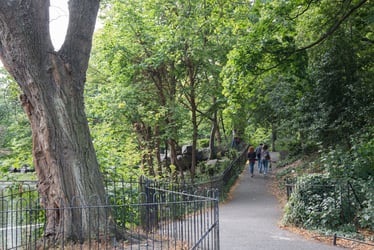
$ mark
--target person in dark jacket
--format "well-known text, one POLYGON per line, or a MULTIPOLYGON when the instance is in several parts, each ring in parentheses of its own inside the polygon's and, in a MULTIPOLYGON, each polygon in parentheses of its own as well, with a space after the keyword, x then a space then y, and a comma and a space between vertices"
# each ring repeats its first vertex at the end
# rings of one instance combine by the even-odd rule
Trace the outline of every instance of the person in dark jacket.
POLYGON ((256 159, 256 153, 253 146, 250 146, 248 150, 247 156, 249 164, 249 171, 251 175, 252 178, 254 176, 253 171, 254 173, 254 167, 256 159))

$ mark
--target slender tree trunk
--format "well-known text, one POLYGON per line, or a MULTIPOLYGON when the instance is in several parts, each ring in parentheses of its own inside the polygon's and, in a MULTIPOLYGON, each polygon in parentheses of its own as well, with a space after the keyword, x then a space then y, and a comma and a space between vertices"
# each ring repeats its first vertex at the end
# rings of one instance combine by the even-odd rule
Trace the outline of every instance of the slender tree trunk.
POLYGON ((161 106, 166 108, 168 111, 164 120, 165 124, 163 124, 166 128, 166 134, 170 135, 166 141, 170 149, 170 164, 174 165, 179 170, 181 174, 182 180, 184 180, 183 170, 177 160, 176 141, 177 129, 175 125, 174 113, 176 93, 176 79, 173 73, 175 69, 173 64, 171 61, 170 65, 164 65, 156 70, 152 69, 148 72, 155 84, 160 103, 161 106))
MULTIPOLYGON (((210 152, 209 159, 215 159, 217 155, 216 156, 215 139, 218 128, 217 119, 217 111, 216 109, 213 113, 211 121, 211 130, 210 135, 209 146, 210 152)), ((214 96, 213 101, 214 104, 216 100, 216 99, 214 96)))
POLYGON ((23 92, 21 96, 22 106, 29 118, 32 130, 33 148, 33 159, 38 179, 38 190, 40 194, 42 206, 47 208, 47 223, 45 234, 50 236, 84 240, 93 232, 110 232, 109 226, 113 226, 108 217, 110 213, 104 209, 106 201, 102 175, 101 175, 92 142, 84 109, 84 101, 83 96, 86 72, 90 53, 95 22, 99 5, 99 0, 69 0, 69 25, 64 44, 59 51, 55 52, 49 34, 49 0, 34 0, 32 1, 0 1, 0 57, 5 67, 15 79, 23 92), (69 207, 82 207, 90 205, 99 205, 97 209, 63 209, 69 207))
POLYGON ((197 160, 196 161, 197 157, 196 153, 197 151, 197 147, 198 129, 196 111, 196 107, 194 102, 193 101, 192 110, 192 121, 193 127, 192 146, 192 159, 190 171, 191 175, 192 182, 194 180, 196 172, 197 160))
POLYGON ((142 158, 141 163, 142 170, 150 176, 155 176, 155 174, 153 164, 153 151, 152 134, 151 128, 141 121, 136 121, 138 122, 134 122, 133 127, 137 136, 142 158))
POLYGON ((194 181, 196 170, 197 163, 196 158, 197 158, 196 154, 197 150, 198 127, 197 116, 196 92, 195 72, 195 68, 193 63, 191 59, 187 57, 186 59, 186 63, 188 71, 188 75, 189 87, 187 98, 189 102, 191 112, 192 120, 193 135, 192 136, 192 158, 190 171, 192 182, 194 181))
POLYGON ((221 124, 223 135, 224 135, 224 139, 227 143, 228 140, 226 130, 224 125, 224 121, 222 113, 221 112, 220 119, 221 124))
POLYGON ((151 176, 155 176, 154 163, 154 154, 153 156, 154 150, 154 135, 153 135, 151 127, 146 127, 145 134, 146 137, 145 138, 146 151, 144 152, 146 157, 146 162, 148 170, 148 175, 151 176))
POLYGON ((176 147, 177 147, 176 143, 172 138, 168 139, 168 143, 170 148, 170 163, 175 166, 179 170, 181 175, 182 181, 184 181, 184 175, 182 166, 178 163, 177 158, 177 152, 176 147))
POLYGON ((216 124, 216 132, 215 136, 218 144, 219 146, 222 142, 222 137, 219 124, 219 119, 220 119, 219 117, 221 116, 218 116, 218 112, 216 112, 216 118, 215 116, 216 120, 215 122, 216 124))
POLYGON ((212 125, 210 134, 209 145, 210 152, 209 159, 215 159, 217 156, 216 148, 215 144, 215 140, 217 132, 217 123, 214 121, 212 121, 212 125))
POLYGON ((157 163, 157 176, 162 176, 162 171, 161 154, 161 144, 160 133, 160 129, 158 125, 157 124, 154 130, 155 130, 155 135, 154 133, 155 139, 155 151, 157 163))
POLYGON ((272 151, 275 152, 276 152, 276 142, 275 144, 277 137, 277 127, 274 122, 273 124, 272 122, 272 151))

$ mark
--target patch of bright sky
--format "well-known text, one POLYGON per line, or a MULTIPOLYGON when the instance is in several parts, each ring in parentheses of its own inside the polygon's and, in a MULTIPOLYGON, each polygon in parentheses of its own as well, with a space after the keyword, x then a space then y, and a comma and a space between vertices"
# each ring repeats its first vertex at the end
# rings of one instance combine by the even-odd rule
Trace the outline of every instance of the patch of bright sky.
MULTIPOLYGON (((68 7, 68 0, 50 0, 50 33, 52 42, 55 48, 55 50, 58 50, 62 45, 64 41, 67 29, 69 16, 68 7)), ((95 29, 102 27, 99 18, 96 23, 96 25, 95 29)))
MULTIPOLYGON (((68 0, 50 0, 50 9, 49 7, 50 13, 50 33, 52 42, 54 46, 55 50, 58 50, 62 45, 64 41, 68 24, 69 15, 68 8, 68 0)), ((2 67, 2 63, 0 61, 0 67, 2 67)))
POLYGON ((66 0, 50 0, 50 33, 53 45, 57 51, 61 46, 63 44, 66 33, 68 22, 68 1, 66 0))
MULTIPOLYGON (((50 33, 52 42, 55 48, 55 50, 58 50, 61 46, 63 44, 66 33, 68 22, 68 0, 50 0, 50 33)), ((0 67, 2 67, 2 64, 0 60, 0 67)))

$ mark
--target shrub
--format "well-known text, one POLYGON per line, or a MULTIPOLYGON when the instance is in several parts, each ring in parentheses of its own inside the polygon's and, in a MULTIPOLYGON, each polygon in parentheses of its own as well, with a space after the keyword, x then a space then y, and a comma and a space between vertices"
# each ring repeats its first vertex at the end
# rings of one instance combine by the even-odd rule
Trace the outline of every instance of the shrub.
POLYGON ((227 157, 231 160, 233 160, 237 158, 238 156, 238 151, 235 149, 229 149, 229 151, 227 153, 227 157))
POLYGON ((374 179, 370 178, 362 187, 361 193, 365 195, 365 199, 363 202, 363 209, 359 212, 358 216, 358 220, 359 224, 362 228, 366 228, 370 230, 374 231, 374 179))
POLYGON ((309 229, 335 229, 344 225, 352 222, 357 212, 358 206, 357 202, 353 199, 353 196, 346 192, 346 185, 343 185, 334 181, 326 174, 314 174, 312 175, 304 176, 298 179, 296 186, 285 208, 283 223, 290 224, 309 229))
POLYGON ((209 145, 210 139, 208 138, 202 138, 204 139, 199 139, 197 143, 198 143, 198 147, 201 148, 205 148, 209 147, 209 145))
POLYGON ((373 177, 374 175, 374 139, 373 139, 366 143, 362 143, 354 147, 353 146, 352 155, 354 159, 352 162, 354 176, 357 177, 364 179, 368 179, 369 176, 373 177))

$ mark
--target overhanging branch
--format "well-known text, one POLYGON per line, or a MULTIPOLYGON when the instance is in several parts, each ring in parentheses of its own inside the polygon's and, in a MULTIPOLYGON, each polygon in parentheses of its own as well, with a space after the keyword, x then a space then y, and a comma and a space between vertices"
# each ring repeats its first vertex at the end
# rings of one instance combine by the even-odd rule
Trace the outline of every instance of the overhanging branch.
POLYGON ((322 42, 334 33, 347 18, 351 15, 358 9, 368 1, 366 0, 361 0, 357 5, 353 6, 353 8, 344 15, 339 19, 338 19, 336 23, 329 28, 321 37, 312 43, 306 46, 300 48, 295 51, 296 52, 298 52, 306 50, 311 48, 321 43, 322 42))
MULTIPOLYGON (((287 54, 284 59, 273 65, 269 67, 260 69, 261 72, 258 73, 253 75, 259 76, 264 73, 276 68, 285 63, 286 63, 293 54, 308 50, 309 49, 315 46, 316 46, 326 40, 329 36, 333 35, 335 31, 339 28, 342 23, 352 15, 355 11, 363 6, 368 0, 361 0, 340 18, 323 34, 322 34, 320 38, 310 44, 300 48, 296 49, 293 51, 287 54)), ((365 41, 368 42, 373 42, 369 40, 367 40, 365 41)))

